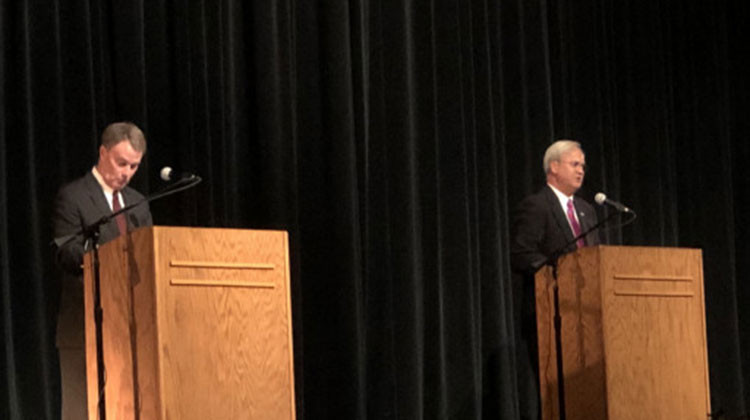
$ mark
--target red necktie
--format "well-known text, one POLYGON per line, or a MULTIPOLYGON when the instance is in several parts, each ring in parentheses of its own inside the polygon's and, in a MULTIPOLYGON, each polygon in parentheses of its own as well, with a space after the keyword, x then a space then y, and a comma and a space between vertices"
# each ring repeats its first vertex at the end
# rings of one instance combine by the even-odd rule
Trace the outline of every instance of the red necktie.
MULTIPOLYGON (((567 202, 567 216, 571 225, 575 237, 581 234, 581 228, 575 216, 575 211, 572 198, 567 202)), ((586 245, 585 244, 583 238, 582 238, 577 241, 577 247, 580 248, 586 245)))
MULTIPOLYGON (((127 234, 127 221, 123 212, 115 217, 118 227, 121 236, 127 234)), ((121 208, 121 203, 120 203, 118 191, 113 191, 113 212, 118 212, 121 208)))

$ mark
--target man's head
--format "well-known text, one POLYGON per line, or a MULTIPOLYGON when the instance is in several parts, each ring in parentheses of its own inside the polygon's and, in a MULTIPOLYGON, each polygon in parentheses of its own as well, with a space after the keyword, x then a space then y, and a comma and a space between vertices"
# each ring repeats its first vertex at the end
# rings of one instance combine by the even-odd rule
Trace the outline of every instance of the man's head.
POLYGON ((139 167, 142 158, 146 151, 146 141, 142 131, 135 124, 128 122, 116 122, 106 127, 102 135, 99 151, 99 159, 96 167, 107 185, 115 190, 120 190, 126 186, 139 167))
POLYGON ((582 185, 585 174, 585 155, 581 148, 580 143, 570 140, 559 140, 549 146, 544 155, 543 164, 548 183, 569 196, 573 195, 582 185))

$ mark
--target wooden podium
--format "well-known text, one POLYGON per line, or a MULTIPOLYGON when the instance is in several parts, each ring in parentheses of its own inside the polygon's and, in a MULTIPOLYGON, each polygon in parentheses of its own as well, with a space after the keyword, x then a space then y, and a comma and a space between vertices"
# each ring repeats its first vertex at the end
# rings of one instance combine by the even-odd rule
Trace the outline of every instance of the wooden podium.
MULTIPOLYGON (((105 399, 107 420, 120 419, 295 419, 295 411, 288 245, 287 232, 276 231, 167 227, 141 228, 100 247, 100 266, 104 365, 106 374, 105 399)), ((88 254, 84 260, 88 402, 89 419, 97 419, 97 371, 91 258, 88 254)))
MULTIPOLYGON (((705 420, 710 412, 703 282, 702 255, 699 249, 643 247, 600 246, 580 249, 559 259, 557 271, 560 313, 562 318, 561 337, 566 419, 596 419, 705 420)), ((551 267, 545 267, 536 274, 536 295, 542 419, 559 419, 555 336, 553 318, 553 273, 551 267)))

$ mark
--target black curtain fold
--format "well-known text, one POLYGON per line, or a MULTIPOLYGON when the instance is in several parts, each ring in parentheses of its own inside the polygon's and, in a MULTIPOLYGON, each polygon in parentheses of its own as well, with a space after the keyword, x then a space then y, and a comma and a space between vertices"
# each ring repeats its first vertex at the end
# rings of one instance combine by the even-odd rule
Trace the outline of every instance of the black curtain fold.
POLYGON ((99 132, 111 120, 132 120, 145 130, 150 148, 132 185, 147 194, 163 187, 157 173, 165 165, 205 178, 197 188, 151 205, 156 224, 288 230, 290 234, 297 418, 417 419, 522 418, 534 405, 521 379, 530 374, 518 361, 516 310, 508 257, 509 213, 517 201, 543 185, 542 154, 552 140, 568 137, 582 141, 590 168, 581 195, 590 200, 600 190, 638 210, 639 218, 628 227, 606 227, 603 236, 612 244, 695 247, 703 250, 712 409, 732 419, 747 414, 750 397, 750 314, 747 308, 748 206, 748 85, 745 74, 748 7, 743 2, 657 1, 642 3, 607 1, 436 0, 389 3, 368 1, 178 1, 122 2, 4 0, 0 5, 0 295, 2 319, 0 418, 57 419, 59 382, 54 341, 57 283, 49 244, 52 197, 61 184, 83 174, 95 163, 99 132))

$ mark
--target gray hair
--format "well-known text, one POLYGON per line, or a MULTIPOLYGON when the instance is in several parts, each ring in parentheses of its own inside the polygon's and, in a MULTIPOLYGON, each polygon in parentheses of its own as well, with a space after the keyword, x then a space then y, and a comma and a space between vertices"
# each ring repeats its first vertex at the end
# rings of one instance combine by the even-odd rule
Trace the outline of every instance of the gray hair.
POLYGON ((582 150, 580 143, 573 140, 558 140, 547 148, 543 160, 543 168, 546 175, 549 171, 550 163, 554 161, 560 161, 562 155, 574 149, 578 149, 582 150))

